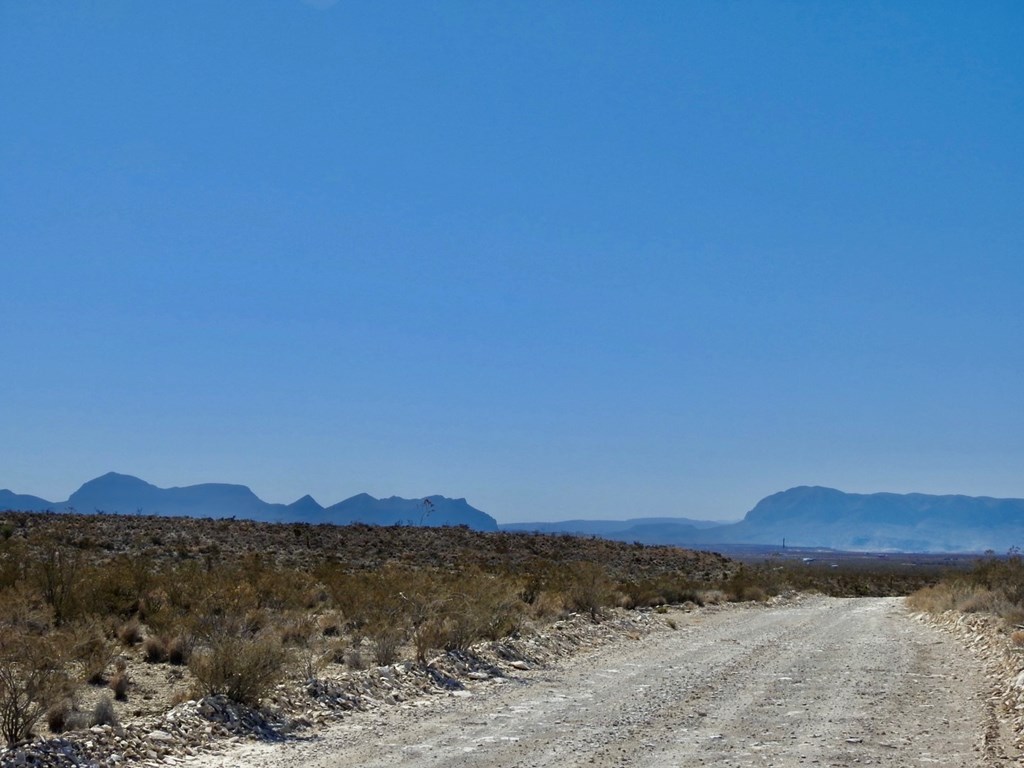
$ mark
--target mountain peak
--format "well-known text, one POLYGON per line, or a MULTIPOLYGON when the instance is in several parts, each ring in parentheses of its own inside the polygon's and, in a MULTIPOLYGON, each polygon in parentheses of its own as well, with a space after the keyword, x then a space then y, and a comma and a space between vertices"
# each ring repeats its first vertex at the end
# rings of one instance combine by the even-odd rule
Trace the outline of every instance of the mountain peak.
POLYGON ((287 506, 290 510, 302 512, 311 511, 319 511, 323 510, 323 506, 316 501, 311 495, 307 494, 287 506))
POLYGON ((90 480, 83 484, 83 487, 87 485, 109 485, 113 484, 130 485, 139 485, 155 487, 135 476, 111 471, 90 480))

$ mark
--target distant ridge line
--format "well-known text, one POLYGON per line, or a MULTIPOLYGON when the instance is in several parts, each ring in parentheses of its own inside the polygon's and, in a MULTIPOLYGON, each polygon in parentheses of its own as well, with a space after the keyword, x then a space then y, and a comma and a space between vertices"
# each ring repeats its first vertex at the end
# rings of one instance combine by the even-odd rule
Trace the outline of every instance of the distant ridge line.
POLYGON ((617 520, 576 520, 502 524, 462 499, 434 495, 418 499, 406 499, 395 496, 378 499, 363 492, 325 508, 308 494, 287 505, 264 502, 245 485, 212 483, 162 489, 133 476, 111 472, 84 483, 65 503, 0 489, 0 510, 61 511, 70 507, 80 510, 216 518, 234 517, 269 522, 434 526, 463 525, 479 531, 530 531, 594 536, 621 541, 705 548, 736 546, 765 546, 816 547, 850 551, 961 552, 1006 551, 1013 547, 1024 547, 1024 499, 914 493, 850 493, 822 486, 805 485, 772 494, 762 499, 738 522, 725 523, 680 517, 651 516, 617 520))
POLYGON ((160 488, 134 476, 109 472, 85 483, 64 502, 53 502, 34 496, 18 494, 6 489, 0 491, 0 509, 27 511, 64 511, 71 509, 85 512, 98 511, 122 514, 142 513, 163 516, 238 518, 266 522, 290 522, 348 524, 358 522, 376 525, 467 526, 480 531, 497 531, 497 522, 489 515, 469 505, 466 500, 434 495, 419 499, 405 499, 395 496, 379 500, 363 492, 325 508, 307 494, 289 505, 265 502, 243 484, 206 483, 180 487, 160 488))

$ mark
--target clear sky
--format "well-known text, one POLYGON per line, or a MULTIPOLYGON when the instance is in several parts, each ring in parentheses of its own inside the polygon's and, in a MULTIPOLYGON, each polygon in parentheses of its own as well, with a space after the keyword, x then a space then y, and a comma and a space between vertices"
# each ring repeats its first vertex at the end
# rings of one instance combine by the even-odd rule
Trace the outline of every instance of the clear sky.
POLYGON ((113 469, 165 486, 214 481, 246 484, 267 501, 289 502, 308 492, 325 505, 355 494, 464 497, 501 521, 670 515, 736 520, 766 494, 807 483, 861 492, 886 490, 1024 497, 1024 4, 1018 2, 299 2, 62 2, 0 1, 0 486, 61 501, 86 480, 113 469))

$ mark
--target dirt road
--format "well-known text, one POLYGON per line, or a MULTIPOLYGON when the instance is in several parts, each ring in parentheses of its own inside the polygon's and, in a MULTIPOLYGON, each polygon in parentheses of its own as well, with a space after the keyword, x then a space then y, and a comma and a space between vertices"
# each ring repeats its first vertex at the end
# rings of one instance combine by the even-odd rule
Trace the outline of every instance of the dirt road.
POLYGON ((677 614, 678 629, 618 643, 575 658, 552 669, 524 673, 522 679, 480 684, 471 696, 426 698, 420 707, 392 708, 354 715, 312 739, 277 745, 250 745, 202 762, 205 766, 301 767, 456 766, 537 768, 559 766, 666 768, 670 766, 986 766, 983 750, 988 689, 981 669, 947 636, 907 617, 899 599, 809 599, 789 605, 677 614))

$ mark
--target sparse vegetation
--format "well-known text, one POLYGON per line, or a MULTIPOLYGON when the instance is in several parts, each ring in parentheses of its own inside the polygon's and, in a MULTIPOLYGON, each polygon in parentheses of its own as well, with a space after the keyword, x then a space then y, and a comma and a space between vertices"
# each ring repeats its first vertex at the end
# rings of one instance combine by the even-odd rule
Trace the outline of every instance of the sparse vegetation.
POLYGON ((1019 552, 1013 551, 1003 558, 990 553, 975 562, 974 567, 967 571, 948 574, 941 582, 919 590, 908 597, 908 606, 917 611, 936 613, 954 610, 964 613, 985 613, 1000 617, 1013 627, 1024 622, 1024 559, 1019 552))
POLYGON ((252 706, 272 695, 278 681, 328 674, 331 663, 354 669, 406 659, 424 664, 445 651, 464 653, 481 640, 495 640, 578 611, 598 622, 612 606, 645 607, 683 601, 702 602, 701 596, 727 583, 735 567, 722 556, 667 547, 646 547, 564 536, 475 532, 465 528, 283 526, 224 520, 175 520, 157 517, 6 512, 0 518, 0 700, 1 734, 10 744, 30 737, 41 723, 55 733, 109 723, 194 695, 220 694, 252 706), (157 676, 169 682, 160 704, 145 685, 157 676))

